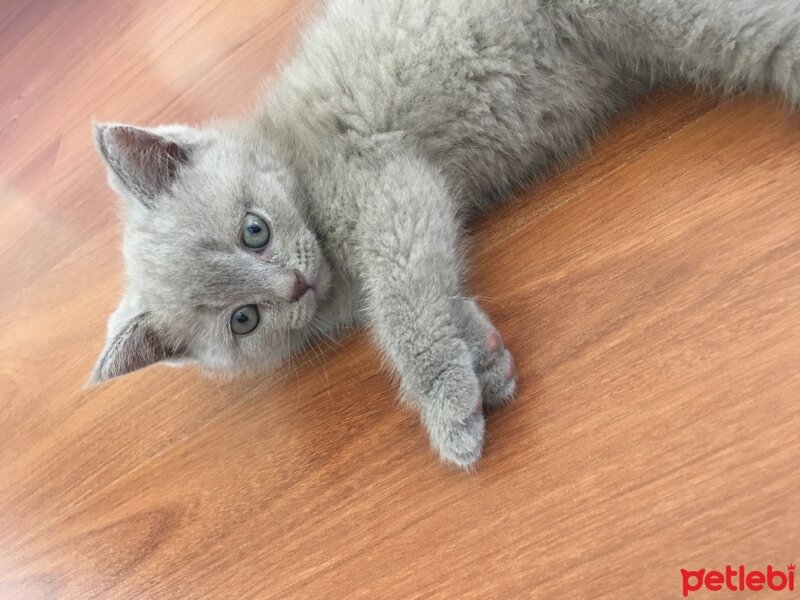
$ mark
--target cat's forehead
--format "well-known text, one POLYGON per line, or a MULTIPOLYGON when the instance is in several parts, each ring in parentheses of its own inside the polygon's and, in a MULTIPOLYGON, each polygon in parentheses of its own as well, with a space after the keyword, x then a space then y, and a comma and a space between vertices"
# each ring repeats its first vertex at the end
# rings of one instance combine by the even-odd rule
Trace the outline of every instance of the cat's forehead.
POLYGON ((162 219, 164 228, 183 226, 187 220, 202 218, 206 221, 197 222, 198 229, 212 230, 227 234, 231 227, 238 225, 248 211, 257 209, 266 216, 291 220, 298 215, 292 197, 295 193, 291 183, 281 171, 267 171, 255 168, 251 163, 235 161, 230 155, 216 161, 204 160, 184 171, 169 193, 161 207, 161 214, 154 217, 162 219), (218 230, 223 225, 225 230, 218 230))

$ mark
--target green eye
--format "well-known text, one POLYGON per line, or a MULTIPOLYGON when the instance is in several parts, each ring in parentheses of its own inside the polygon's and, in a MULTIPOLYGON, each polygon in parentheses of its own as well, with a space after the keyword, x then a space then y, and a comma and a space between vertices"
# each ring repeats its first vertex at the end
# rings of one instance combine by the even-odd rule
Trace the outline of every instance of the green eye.
POLYGON ((252 213, 247 213, 242 228, 242 242, 247 248, 256 249, 261 249, 267 246, 271 237, 271 231, 268 223, 259 216, 252 213))
POLYGON ((255 330, 259 323, 260 319, 258 308, 253 304, 240 307, 233 312, 230 322, 231 331, 236 335, 242 335, 247 334, 255 330))

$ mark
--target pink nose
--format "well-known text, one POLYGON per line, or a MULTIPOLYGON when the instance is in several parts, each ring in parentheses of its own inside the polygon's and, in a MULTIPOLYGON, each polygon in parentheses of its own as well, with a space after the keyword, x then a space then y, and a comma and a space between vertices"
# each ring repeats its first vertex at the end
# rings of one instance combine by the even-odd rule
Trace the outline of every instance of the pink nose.
POLYGON ((299 272, 295 271, 295 283, 294 281, 291 297, 292 301, 299 301, 312 287, 304 278, 299 272))

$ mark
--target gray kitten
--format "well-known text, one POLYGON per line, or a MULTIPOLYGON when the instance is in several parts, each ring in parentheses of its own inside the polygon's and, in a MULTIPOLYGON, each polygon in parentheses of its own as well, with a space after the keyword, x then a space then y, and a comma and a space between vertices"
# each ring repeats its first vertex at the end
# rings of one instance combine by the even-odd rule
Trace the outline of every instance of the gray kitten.
POLYGON ((198 363, 205 368, 230 372, 277 366, 310 339, 359 322, 365 324, 400 380, 403 394, 418 409, 433 446, 444 460, 468 468, 480 457, 484 433, 483 407, 509 402, 516 386, 514 363, 492 323, 464 290, 463 224, 468 217, 581 151, 612 114, 652 84, 674 78, 730 90, 746 87, 776 90, 792 104, 800 101, 800 2, 794 0, 416 0, 333 0, 306 33, 300 50, 273 85, 258 112, 241 120, 194 128, 180 125, 145 129, 115 123, 95 126, 96 145, 109 169, 109 182, 125 200, 124 250, 128 290, 109 322, 107 343, 94 370, 94 380, 103 381, 161 361, 198 363))

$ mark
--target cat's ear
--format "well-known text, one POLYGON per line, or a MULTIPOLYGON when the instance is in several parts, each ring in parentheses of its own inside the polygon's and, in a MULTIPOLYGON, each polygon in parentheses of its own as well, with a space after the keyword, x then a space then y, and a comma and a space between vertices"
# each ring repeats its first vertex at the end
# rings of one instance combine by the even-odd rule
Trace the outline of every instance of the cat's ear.
POLYGON ((186 126, 174 126, 155 129, 147 129, 121 124, 95 123, 94 128, 94 138, 97 149, 110 171, 110 176, 144 205, 149 208, 154 207, 159 194, 168 190, 177 176, 181 167, 189 163, 193 149, 192 138, 199 136, 198 132, 186 126))
POLYGON ((160 333, 147 313, 140 313, 129 316, 130 311, 124 302, 109 320, 108 335, 105 346, 98 359, 90 379, 90 384, 97 384, 129 373, 162 361, 172 361, 184 358, 185 350, 173 343, 160 333))

